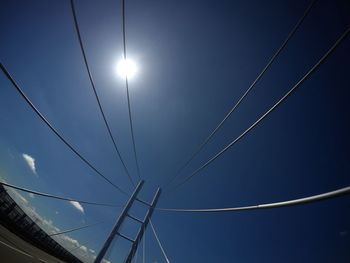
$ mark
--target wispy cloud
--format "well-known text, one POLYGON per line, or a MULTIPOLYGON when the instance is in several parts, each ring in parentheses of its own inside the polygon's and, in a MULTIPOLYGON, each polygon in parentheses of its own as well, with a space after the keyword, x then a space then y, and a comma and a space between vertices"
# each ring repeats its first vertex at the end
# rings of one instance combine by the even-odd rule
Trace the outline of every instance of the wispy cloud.
POLYGON ((28 193, 28 195, 30 198, 34 198, 35 197, 33 193, 28 193))
POLYGON ((80 203, 75 201, 69 201, 76 209, 83 213, 84 213, 84 209, 80 203))
MULTIPOLYGON (((96 257, 95 253, 91 252, 89 248, 87 246, 83 245, 77 240, 67 235, 62 234, 64 235, 58 235, 53 237, 56 241, 60 243, 68 250, 74 250, 73 254, 79 258, 84 259, 84 262, 92 263, 96 257)), ((111 263, 109 261, 105 263, 111 263)))
POLYGON ((34 174, 37 175, 35 163, 35 159, 31 156, 25 153, 23 153, 22 156, 25 161, 34 174))

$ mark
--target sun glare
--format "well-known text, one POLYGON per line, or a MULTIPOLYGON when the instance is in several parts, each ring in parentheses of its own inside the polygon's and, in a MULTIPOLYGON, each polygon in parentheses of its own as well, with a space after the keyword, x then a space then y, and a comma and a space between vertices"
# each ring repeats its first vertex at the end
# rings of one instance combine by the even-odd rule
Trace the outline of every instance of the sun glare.
POLYGON ((117 72, 119 76, 123 78, 127 77, 130 78, 134 77, 137 72, 137 68, 135 63, 132 60, 128 59, 124 59, 120 60, 117 66, 117 72))

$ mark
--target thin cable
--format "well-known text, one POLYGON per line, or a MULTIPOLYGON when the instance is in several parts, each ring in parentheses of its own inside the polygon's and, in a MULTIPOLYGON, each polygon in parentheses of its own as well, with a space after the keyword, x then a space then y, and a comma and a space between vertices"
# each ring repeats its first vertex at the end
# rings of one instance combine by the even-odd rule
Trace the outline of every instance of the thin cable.
POLYGON ((74 20, 75 29, 79 42, 80 47, 83 57, 86 68, 93 91, 104 122, 110 137, 114 146, 114 148, 122 164, 127 175, 133 186, 135 186, 135 184, 128 170, 119 150, 117 146, 116 142, 112 133, 106 117, 101 103, 97 92, 95 86, 88 62, 80 32, 79 26, 77 18, 74 4, 74 0, 71 0, 70 3, 71 3, 71 7, 74 20))
POLYGON ((234 140, 226 146, 219 152, 210 159, 182 181, 173 188, 173 191, 188 181, 206 167, 214 161, 231 147, 234 145, 255 127, 263 120, 272 112, 276 109, 294 92, 322 65, 331 54, 348 35, 350 31, 350 26, 337 40, 333 45, 322 57, 295 85, 276 103, 266 112, 257 120, 234 140))
POLYGON ((64 197, 46 193, 36 191, 21 187, 13 185, 8 183, 2 182, 0 182, 0 186, 1 185, 18 190, 36 195, 50 198, 67 201, 72 202, 78 202, 82 204, 96 205, 98 206, 117 207, 121 207, 121 206, 110 204, 100 203, 87 201, 76 199, 64 197))
POLYGON ((77 231, 83 229, 91 227, 104 223, 104 221, 100 221, 102 222, 92 223, 94 224, 88 224, 80 227, 74 228, 68 230, 62 231, 55 233, 49 235, 50 237, 59 235, 68 233, 77 231))
POLYGON ((167 263, 171 263, 170 262, 161 243, 159 238, 157 234, 153 225, 152 221, 150 219, 150 225, 152 229, 154 235, 160 248, 167 263))
POLYGON ((139 249, 137 249, 135 255, 134 259, 133 260, 134 263, 137 263, 139 253, 140 253, 139 249))
POLYGON ((86 159, 67 141, 52 125, 44 116, 35 106, 27 96, 17 84, 5 67, 2 63, 0 63, 0 67, 3 72, 13 85, 14 87, 17 91, 32 109, 40 118, 50 129, 71 151, 75 154, 86 164, 95 172, 100 176, 106 181, 121 192, 122 193, 126 195, 128 195, 128 193, 116 185, 105 176, 86 159))
POLYGON ((222 127, 226 121, 237 108, 255 86, 269 68, 278 56, 286 46, 289 41, 298 29, 311 10, 313 6, 317 0, 313 0, 307 8, 302 16, 293 28, 289 33, 287 37, 282 44, 276 51, 262 70, 246 91, 244 93, 225 116, 223 119, 210 134, 199 146, 193 153, 190 157, 177 171, 173 177, 168 180, 166 184, 167 186, 172 183, 191 162, 202 150, 209 142, 218 131, 222 127))
POLYGON ((279 202, 256 205, 227 208, 202 209, 178 209, 158 208, 154 208, 159 211, 176 212, 182 212, 205 213, 229 212, 234 212, 247 210, 266 209, 284 207, 288 206, 299 205, 333 198, 341 196, 350 194, 350 186, 343 188, 337 190, 303 198, 279 202))
POLYGON ((143 254, 142 255, 143 259, 143 263, 145 263, 145 245, 146 231, 145 231, 143 235, 143 254))
MULTIPOLYGON (((140 179, 141 179, 140 172, 139 164, 137 155, 135 139, 133 125, 131 109, 130 97, 129 92, 129 88, 128 77, 126 73, 125 76, 125 83, 127 94, 128 110, 130 127, 132 139, 134 156, 137 170, 137 174, 139 178, 140 179)), ((125 0, 122 0, 122 21, 123 41, 123 58, 125 62, 127 59, 126 39, 126 33, 125 4, 125 0)))

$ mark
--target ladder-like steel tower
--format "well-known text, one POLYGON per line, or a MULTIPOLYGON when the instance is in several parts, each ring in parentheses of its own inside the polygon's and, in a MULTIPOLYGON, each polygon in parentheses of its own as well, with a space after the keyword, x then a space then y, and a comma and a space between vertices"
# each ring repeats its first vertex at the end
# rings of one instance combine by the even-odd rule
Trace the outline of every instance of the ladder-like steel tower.
POLYGON ((131 242, 132 244, 127 256, 124 262, 127 263, 131 263, 132 260, 137 250, 138 245, 142 238, 145 230, 149 222, 160 195, 162 189, 158 188, 155 194, 151 203, 150 204, 142 200, 137 197, 138 194, 142 188, 145 181, 141 180, 136 187, 133 193, 126 204, 118 218, 113 228, 105 242, 102 248, 95 259, 94 263, 100 263, 103 259, 109 247, 116 235, 117 235, 131 242), (141 226, 137 234, 135 240, 122 234, 119 230, 124 221, 128 217, 137 222, 141 224, 141 226), (138 201, 149 207, 144 219, 142 220, 139 219, 130 214, 129 211, 135 201, 138 201))

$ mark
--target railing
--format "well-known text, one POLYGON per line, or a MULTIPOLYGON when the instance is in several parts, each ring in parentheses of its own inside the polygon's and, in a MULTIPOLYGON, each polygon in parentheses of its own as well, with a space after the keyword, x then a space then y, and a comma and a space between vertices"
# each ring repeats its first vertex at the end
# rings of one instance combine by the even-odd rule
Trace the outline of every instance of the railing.
POLYGON ((43 230, 27 215, 25 213, 10 196, 2 185, 0 185, 0 224, 4 226, 12 232, 23 239, 31 244, 53 256, 66 262, 77 263, 82 263, 82 262, 53 239, 43 230))

